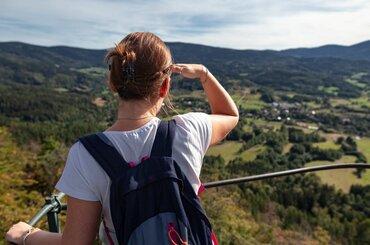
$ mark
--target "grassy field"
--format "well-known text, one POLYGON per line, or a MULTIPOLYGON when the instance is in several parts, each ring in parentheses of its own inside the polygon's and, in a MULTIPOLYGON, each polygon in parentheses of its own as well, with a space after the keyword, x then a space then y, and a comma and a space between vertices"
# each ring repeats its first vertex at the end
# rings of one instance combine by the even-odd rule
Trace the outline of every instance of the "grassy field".
POLYGON ((220 155, 224 158, 226 164, 237 156, 236 154, 239 150, 242 145, 242 143, 229 141, 221 144, 216 145, 209 148, 206 155, 211 155, 215 156, 220 155))
POLYGON ((244 118, 245 124, 243 127, 243 131, 248 132, 252 132, 253 128, 251 125, 252 123, 259 127, 260 127, 267 124, 267 121, 262 119, 246 118, 244 118))
POLYGON ((252 124, 256 125, 258 127, 262 127, 265 129, 269 129, 278 130, 281 128, 282 124, 282 123, 277 121, 275 122, 271 121, 267 121, 263 119, 245 118, 244 119, 245 124, 243 127, 243 131, 248 132, 252 132, 253 129, 252 124))
MULTIPOLYGON (((340 189, 344 191, 344 192, 348 192, 352 184, 369 185, 370 183, 370 171, 366 171, 361 179, 357 178, 353 173, 356 169, 340 169, 338 170, 332 170, 320 171, 315 173, 320 177, 322 182, 330 185, 334 185, 336 189, 340 189)), ((344 156, 334 163, 355 163, 356 158, 352 156, 344 156)), ((313 166, 332 164, 334 162, 327 161, 314 161, 304 165, 308 167, 313 166)))
POLYGON ((331 133, 326 133, 320 132, 320 136, 325 137, 327 140, 328 141, 330 140, 334 142, 340 137, 341 137, 345 138, 349 136, 347 134, 331 133))
POLYGON ((289 152, 293 145, 292 143, 287 143, 289 144, 284 145, 283 154, 285 154, 289 152))
POLYGON ((360 72, 352 74, 351 78, 354 79, 360 79, 364 76, 365 76, 369 73, 365 72, 360 72))
POLYGON ((340 88, 331 86, 329 87, 319 86, 318 89, 319 90, 324 92, 328 94, 331 94, 336 95, 338 93, 339 89, 340 88))
POLYGON ((370 104, 369 95, 367 92, 363 92, 361 96, 357 98, 349 99, 351 100, 339 99, 331 99, 330 102, 333 107, 337 106, 338 105, 342 105, 346 106, 350 108, 356 109, 358 110, 363 108, 361 107, 365 107, 370 108, 370 104))
POLYGON ((238 152, 243 143, 238 142, 235 142, 229 141, 218 145, 213 146, 209 148, 206 155, 210 156, 211 155, 215 156, 220 155, 225 159, 225 163, 227 163, 238 156, 242 157, 244 161, 250 161, 255 160, 256 156, 265 150, 266 147, 262 145, 258 145, 251 148, 245 151, 239 155, 238 152))
POLYGON ((355 109, 361 109, 362 107, 366 107, 370 108, 370 104, 369 95, 367 93, 363 93, 362 96, 354 99, 350 99, 351 107, 355 109))
POLYGON ((328 138, 326 142, 314 143, 313 145, 322 149, 334 149, 336 150, 340 148, 340 145, 336 144, 335 143, 333 140, 329 139, 328 138))
POLYGON ((358 82, 356 79, 345 79, 345 81, 351 84, 360 88, 365 88, 367 85, 363 83, 358 82))
POLYGON ((281 122, 267 122, 266 125, 267 127, 272 128, 275 130, 279 130, 281 128, 282 124, 281 122))
POLYGON ((363 138, 361 139, 356 141, 358 149, 358 151, 362 152, 365 156, 367 158, 367 162, 370 163, 370 138, 363 138))
POLYGON ((364 72, 358 72, 360 73, 356 73, 352 74, 351 78, 345 79, 345 81, 351 84, 360 88, 365 88, 367 85, 358 81, 359 80, 364 76, 365 76, 368 74, 364 72))
POLYGON ((308 101, 310 102, 305 102, 305 106, 306 104, 309 108, 313 109, 317 109, 322 107, 322 105, 318 103, 312 102, 314 101, 308 101))
POLYGON ((350 105, 350 102, 347 100, 339 98, 334 98, 336 99, 330 99, 330 103, 332 107, 334 107, 340 105, 346 105, 346 106, 350 105))
POLYGON ((60 87, 56 88, 53 90, 60 93, 62 93, 68 92, 68 89, 60 87))
POLYGON ((261 145, 257 145, 243 152, 240 156, 246 161, 252 161, 256 159, 257 155, 264 151, 266 147, 261 145))
POLYGON ((237 105, 247 109, 253 109, 260 110, 266 106, 266 103, 260 100, 261 96, 260 94, 253 94, 245 93, 244 95, 240 96, 234 98, 237 105))

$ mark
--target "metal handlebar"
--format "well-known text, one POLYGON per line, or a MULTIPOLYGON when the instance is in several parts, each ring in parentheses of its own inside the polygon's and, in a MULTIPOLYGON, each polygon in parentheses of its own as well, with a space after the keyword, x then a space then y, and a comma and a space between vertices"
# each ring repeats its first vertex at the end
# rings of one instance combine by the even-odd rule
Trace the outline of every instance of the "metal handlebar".
POLYGON ((62 210, 66 210, 67 208, 67 204, 61 203, 61 199, 65 196, 65 193, 61 192, 57 195, 52 195, 45 198, 45 204, 39 212, 35 215, 33 217, 28 223, 29 225, 34 226, 35 226, 38 221, 44 216, 47 215, 49 228, 49 231, 58 233, 60 231, 58 215, 62 210))

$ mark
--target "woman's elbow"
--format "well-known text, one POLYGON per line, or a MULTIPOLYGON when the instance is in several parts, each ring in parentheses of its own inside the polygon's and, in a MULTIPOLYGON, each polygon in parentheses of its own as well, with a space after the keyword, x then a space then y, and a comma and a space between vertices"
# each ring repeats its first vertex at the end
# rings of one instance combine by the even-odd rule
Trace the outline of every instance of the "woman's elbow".
POLYGON ((231 118, 232 124, 232 129, 236 127, 239 121, 239 113, 237 112, 235 116, 232 116, 232 120, 231 118))

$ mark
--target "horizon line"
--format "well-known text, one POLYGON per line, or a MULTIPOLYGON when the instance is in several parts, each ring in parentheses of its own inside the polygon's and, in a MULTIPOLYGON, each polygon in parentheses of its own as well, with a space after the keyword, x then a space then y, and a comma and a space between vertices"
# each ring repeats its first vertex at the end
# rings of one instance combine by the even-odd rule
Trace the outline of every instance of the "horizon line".
MULTIPOLYGON (((295 49, 312 49, 319 48, 327 46, 331 46, 350 47, 358 45, 363 43, 370 42, 370 39, 359 42, 348 45, 339 44, 331 43, 320 45, 321 46, 303 47, 301 46, 283 49, 267 49, 269 48, 263 49, 242 49, 225 47, 208 45, 206 44, 189 42, 177 41, 163 41, 167 44, 178 44, 193 45, 202 46, 219 49, 226 49, 240 51, 274 51, 278 52, 283 51, 295 49)), ((101 50, 106 50, 113 47, 101 48, 87 48, 78 46, 60 45, 44 45, 27 42, 19 41, 11 40, 13 41, 0 41, 0 44, 9 43, 17 43, 46 48, 55 48, 62 47, 79 49, 90 50, 100 51, 101 50)))

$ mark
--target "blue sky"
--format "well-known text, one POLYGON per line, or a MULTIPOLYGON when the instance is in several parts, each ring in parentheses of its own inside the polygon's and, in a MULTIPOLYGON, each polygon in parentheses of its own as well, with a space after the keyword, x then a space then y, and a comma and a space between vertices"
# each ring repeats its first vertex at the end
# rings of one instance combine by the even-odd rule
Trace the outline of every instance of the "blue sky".
POLYGON ((154 1, 134 0, 129 1, 123 0, 0 0, 0 41, 19 41, 46 46, 63 45, 99 49, 111 47, 122 39, 125 34, 134 31, 149 31, 156 34, 166 41, 177 41, 240 49, 282 49, 298 47, 312 47, 328 44, 350 45, 370 39, 370 1, 366 0, 218 0, 192 0, 184 1, 158 0, 154 1))

